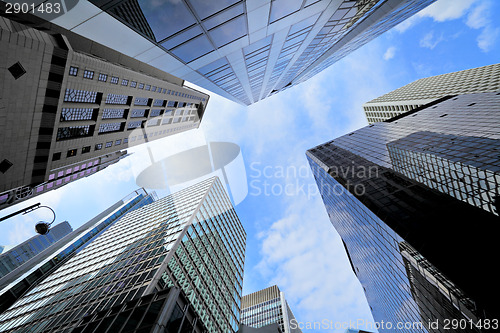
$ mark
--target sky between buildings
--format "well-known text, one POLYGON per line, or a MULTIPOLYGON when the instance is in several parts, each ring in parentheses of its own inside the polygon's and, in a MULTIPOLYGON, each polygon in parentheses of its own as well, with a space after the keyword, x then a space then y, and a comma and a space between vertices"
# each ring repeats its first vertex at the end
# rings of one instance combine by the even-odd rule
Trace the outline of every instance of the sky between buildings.
MULTIPOLYGON (((214 141, 234 142, 240 146, 245 164, 248 192, 246 199, 235 208, 247 232, 247 242, 244 287, 244 295, 275 284, 284 292, 298 321, 303 323, 322 322, 324 327, 310 332, 344 332, 346 325, 373 321, 363 290, 351 269, 339 236, 330 223, 305 157, 305 150, 367 125, 362 108, 363 103, 420 78, 497 63, 500 59, 500 0, 440 0, 356 51, 308 81, 248 107, 242 106, 210 93, 211 97, 201 128, 147 144, 150 151, 167 152, 172 145, 191 147, 214 141)), ((74 229, 137 188, 135 177, 138 172, 134 160, 148 147, 143 146, 128 150, 134 154, 101 172, 2 211, 0 217, 37 202, 53 207, 57 214, 57 222, 68 220, 74 229)), ((10 219, 0 224, 0 245, 15 245, 34 235, 34 224, 41 219, 52 220, 50 211, 41 209, 31 214, 10 219)), ((366 330, 375 331, 368 325, 366 330)))

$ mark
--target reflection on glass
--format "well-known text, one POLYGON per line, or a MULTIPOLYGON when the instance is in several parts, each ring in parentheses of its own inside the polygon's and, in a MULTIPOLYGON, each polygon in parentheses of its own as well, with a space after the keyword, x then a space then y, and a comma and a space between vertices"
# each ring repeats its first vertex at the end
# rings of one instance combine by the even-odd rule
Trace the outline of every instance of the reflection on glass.
POLYGON ((302 4, 302 0, 276 0, 272 2, 270 17, 270 23, 274 22, 278 20, 299 10, 302 4))
POLYGON ((213 50, 213 48, 210 42, 205 35, 200 35, 202 36, 197 37, 186 43, 185 43, 178 47, 172 50, 172 53, 178 57, 186 63, 191 61, 213 50))
POLYGON ((157 1, 141 1, 140 6, 144 14, 158 41, 163 39, 196 23, 195 19, 184 3, 185 2, 174 0, 159 0, 157 1))
POLYGON ((213 0, 209 1, 205 0, 190 0, 191 5, 193 6, 195 10, 197 15, 202 19, 214 14, 223 9, 239 1, 237 0, 219 0, 215 1, 213 0))
POLYGON ((246 19, 243 15, 235 19, 210 31, 209 32, 210 36, 218 48, 233 41, 247 34, 246 19))

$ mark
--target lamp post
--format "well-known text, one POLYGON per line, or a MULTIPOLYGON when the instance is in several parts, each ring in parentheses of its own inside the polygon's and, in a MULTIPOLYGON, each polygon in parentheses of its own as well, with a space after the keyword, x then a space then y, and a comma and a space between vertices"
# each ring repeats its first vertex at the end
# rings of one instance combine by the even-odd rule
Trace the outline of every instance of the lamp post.
POLYGON ((36 204, 35 204, 17 211, 1 218, 0 217, 0 222, 22 213, 24 215, 33 211, 40 208, 47 208, 51 210, 54 216, 52 221, 49 223, 41 221, 38 222, 35 226, 35 231, 40 234, 43 235, 49 233, 51 224, 55 221, 56 217, 54 210, 47 206, 43 206, 39 203, 38 203, 36 204))

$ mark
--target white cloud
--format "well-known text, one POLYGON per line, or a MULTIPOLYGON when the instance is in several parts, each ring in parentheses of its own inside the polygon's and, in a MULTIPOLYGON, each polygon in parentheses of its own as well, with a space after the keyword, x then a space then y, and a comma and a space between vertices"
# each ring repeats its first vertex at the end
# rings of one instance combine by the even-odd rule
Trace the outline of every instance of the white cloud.
POLYGON ((442 34, 438 36, 434 36, 434 31, 430 31, 425 35, 421 39, 419 43, 420 46, 426 48, 433 49, 441 42, 445 40, 442 34))
MULTIPOLYGON (((488 52, 496 42, 500 35, 500 28, 491 17, 491 8, 493 4, 491 0, 439 0, 401 23, 394 28, 398 33, 403 33, 426 17, 431 18, 436 22, 443 22, 460 18, 464 18, 466 26, 472 29, 481 30, 476 40, 479 48, 484 52, 488 52)), ((421 38, 420 46, 432 49, 440 42, 445 40, 442 35, 438 38, 434 39, 432 34, 430 33, 421 38)))
POLYGON ((420 11, 417 15, 419 17, 429 17, 438 22, 442 22, 456 19, 461 18, 474 3, 479 0, 439 0, 434 3, 420 11))
POLYGON ((477 44, 480 49, 484 52, 488 52, 495 43, 500 35, 500 27, 497 26, 491 18, 491 14, 492 1, 483 1, 472 9, 468 15, 466 21, 467 26, 473 29, 481 29, 481 32, 477 38, 477 44))
POLYGON ((491 50, 492 46, 493 46, 500 36, 500 27, 498 27, 494 28, 489 26, 485 28, 484 28, 480 35, 478 36, 477 40, 478 46, 483 52, 487 52, 491 50))
POLYGON ((386 60, 386 61, 391 59, 394 58, 396 50, 396 48, 392 46, 386 50, 386 51, 383 56, 383 59, 386 60))

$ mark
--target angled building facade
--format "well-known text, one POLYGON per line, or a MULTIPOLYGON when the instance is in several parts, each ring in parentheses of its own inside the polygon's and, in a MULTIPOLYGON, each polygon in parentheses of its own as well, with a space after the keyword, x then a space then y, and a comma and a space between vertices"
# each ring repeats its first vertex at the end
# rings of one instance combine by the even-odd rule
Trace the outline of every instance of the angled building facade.
MULTIPOLYGON (((282 333, 301 333, 300 328, 294 328, 294 324, 296 326, 295 318, 286 300, 283 291, 282 293, 277 285, 243 296, 242 300, 241 319, 241 323, 246 326, 254 328, 264 328, 270 332, 276 332, 276 328, 282 333), (274 327, 277 323, 278 327, 274 327)), ((248 328, 247 330, 251 332, 248 328)))
POLYGON ((348 54, 435 1, 433 0, 249 0, 230 0, 216 1, 188 0, 163 2, 128 0, 92 0, 79 2, 75 8, 52 22, 91 39, 241 104, 249 105, 308 79, 348 54), (106 32, 98 28, 107 26, 106 32))
POLYGON ((384 121, 432 102, 449 95, 454 95, 487 92, 492 92, 500 90, 500 63, 491 65, 454 72, 420 79, 370 101, 364 104, 363 108, 369 124, 384 121))
POLYGON ((0 120, 0 209, 90 175, 101 170, 125 157, 129 147, 191 129, 199 127, 209 96, 184 86, 184 81, 141 62, 28 14, 12 15, 3 14, 0 18, 1 40, 1 60, 5 65, 0 68, 0 89, 1 93, 0 120))
MULTIPOLYGON (((384 122, 373 124, 308 150, 307 156, 331 222, 342 238, 354 272, 362 284, 376 322, 422 322, 422 327, 385 328, 385 331, 403 332, 444 332, 443 319, 454 319, 475 323, 491 320, 498 317, 500 307, 490 293, 495 284, 495 277, 482 276, 463 268, 478 265, 488 265, 490 251, 495 251, 495 236, 492 228, 499 220, 500 160, 497 155, 500 148, 500 124, 498 110, 500 103, 500 92, 449 96, 384 122), (437 320, 441 320, 438 328, 432 326, 437 320)), ((479 332, 482 328, 469 324, 466 331, 479 332)))
POLYGON ((37 235, 16 246, 11 249, 0 254, 0 278, 1 278, 26 262, 52 245, 74 230, 66 220, 50 228, 50 232, 45 235, 37 235))
POLYGON ((129 212, 100 232, 80 251, 31 288, 19 299, 0 315, 0 331, 11 332, 29 329, 39 332, 59 332, 65 330, 75 330, 79 332, 105 332, 126 331, 157 332, 159 328, 167 327, 168 331, 199 332, 237 332, 239 320, 245 241, 245 232, 218 178, 212 178, 129 212))

